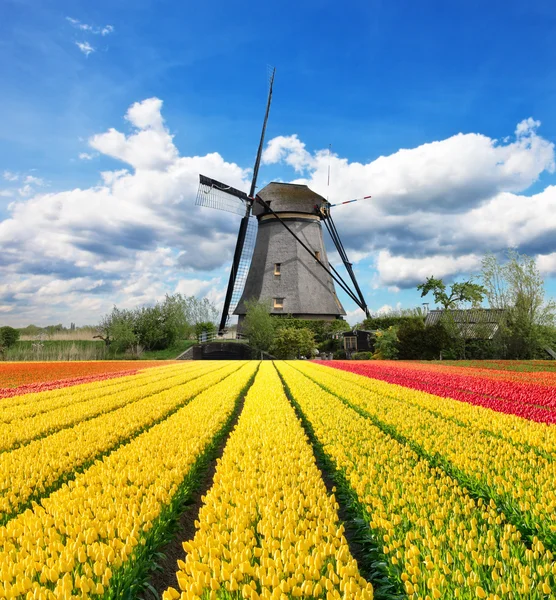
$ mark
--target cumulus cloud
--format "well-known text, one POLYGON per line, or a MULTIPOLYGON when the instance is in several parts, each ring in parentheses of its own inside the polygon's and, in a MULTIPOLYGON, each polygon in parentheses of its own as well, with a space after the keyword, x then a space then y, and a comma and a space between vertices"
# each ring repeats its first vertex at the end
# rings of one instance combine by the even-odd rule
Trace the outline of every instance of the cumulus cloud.
MULTIPOLYGON (((11 203, 8 218, 0 222, 0 245, 3 249, 0 265, 0 306, 17 306, 10 318, 28 321, 43 310, 44 315, 64 311, 64 320, 98 319, 97 310, 109 310, 114 302, 130 306, 154 302, 175 289, 192 294, 226 283, 214 276, 203 279, 187 274, 212 271, 229 263, 234 247, 238 221, 228 214, 194 206, 200 172, 227 182, 240 189, 247 189, 249 170, 225 161, 217 152, 203 156, 181 157, 161 116, 162 102, 154 97, 132 105, 124 116, 131 129, 128 133, 112 128, 89 139, 90 148, 124 163, 127 168, 102 171, 100 181, 95 187, 34 194, 11 203), (87 313, 75 314, 77 297, 99 295, 99 300, 87 305, 87 313), (57 300, 44 303, 46 295, 57 300)), ((25 180, 29 186, 38 186, 39 177, 25 180)), ((212 296, 217 300, 220 292, 211 290, 212 296)))
POLYGON ((548 253, 556 250, 556 190, 552 187, 531 196, 523 194, 544 172, 555 172, 554 145, 538 134, 539 121, 528 118, 517 124, 514 137, 499 141, 478 133, 458 134, 444 140, 425 144, 413 149, 402 149, 389 156, 382 156, 366 164, 353 162, 323 150, 310 153, 296 136, 281 136, 270 141, 265 149, 264 158, 267 164, 286 163, 305 176, 295 179, 335 202, 370 195, 372 199, 332 209, 340 233, 350 231, 343 239, 351 254, 359 257, 368 253, 374 256, 378 275, 374 284, 396 288, 413 286, 424 274, 449 277, 468 272, 479 264, 474 254, 487 250, 498 251, 511 245, 533 254, 548 253), (327 185, 329 163, 331 172, 330 189, 327 185))
MULTIPOLYGON (((7 218, 0 222, 0 312, 14 324, 48 320, 94 322, 115 303, 129 307, 161 300, 165 293, 208 294, 216 303, 222 300, 239 223, 231 214, 195 206, 199 172, 247 191, 250 171, 214 152, 201 156, 181 156, 162 114, 162 100, 152 97, 129 106, 123 124, 92 136, 88 142, 90 151, 115 160, 113 169, 102 171, 94 187, 50 191, 39 176, 4 172, 4 181, 15 184, 7 218)), ((556 187, 550 186, 530 196, 525 193, 544 171, 554 171, 554 146, 538 133, 540 123, 529 117, 517 125, 513 137, 499 141, 477 133, 460 134, 411 149, 403 149, 365 164, 351 161, 323 150, 310 152, 297 135, 275 137, 266 145, 263 158, 267 165, 283 163, 292 167, 298 181, 306 182, 313 190, 326 196, 329 159, 331 166, 330 200, 337 201, 372 194, 372 199, 333 209, 335 221, 353 262, 358 262, 358 278, 363 285, 386 286, 393 290, 413 286, 430 275, 447 278, 476 271, 484 250, 498 251, 511 245, 537 256, 540 268, 547 274, 556 274, 556 187), (366 268, 371 260, 375 270, 366 268)), ((358 322, 360 314, 353 310, 349 322, 358 322)))

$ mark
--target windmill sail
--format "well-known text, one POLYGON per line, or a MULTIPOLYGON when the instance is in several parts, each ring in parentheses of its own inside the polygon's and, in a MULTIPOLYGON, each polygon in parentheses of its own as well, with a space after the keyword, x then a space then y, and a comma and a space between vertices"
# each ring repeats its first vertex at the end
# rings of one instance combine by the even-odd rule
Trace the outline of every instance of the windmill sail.
POLYGON ((196 201, 196 205, 222 210, 243 216, 246 214, 246 209, 249 202, 249 199, 246 193, 216 180, 200 174, 200 181, 196 201))
POLYGON ((237 268, 235 281, 230 304, 229 313, 232 314, 241 298, 251 263, 258 229, 258 222, 256 218, 251 216, 248 221, 246 234, 240 260, 237 268))

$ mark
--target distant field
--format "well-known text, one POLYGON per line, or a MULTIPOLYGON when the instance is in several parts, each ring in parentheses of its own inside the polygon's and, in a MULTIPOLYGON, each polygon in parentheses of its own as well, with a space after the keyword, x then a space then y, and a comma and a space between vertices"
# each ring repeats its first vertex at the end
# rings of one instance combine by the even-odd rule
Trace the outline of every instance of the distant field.
POLYGON ((521 372, 539 372, 543 371, 552 372, 556 372, 556 360, 466 360, 452 361, 446 360, 428 362, 427 360, 426 364, 447 365, 461 367, 469 367, 483 369, 506 370, 521 372))
MULTIPOLYGON (((21 340, 6 352, 5 360, 10 361, 88 361, 113 359, 118 360, 125 360, 131 357, 124 355, 110 355, 106 346, 102 340, 66 339, 50 339, 39 342, 35 340, 21 340)), ((181 340, 169 348, 163 350, 149 351, 144 351, 138 359, 143 360, 173 360, 196 342, 189 340, 181 340)))
POLYGON ((101 360, 107 358, 107 351, 104 342, 95 340, 46 340, 41 342, 24 340, 16 342, 15 346, 9 349, 6 354, 6 360, 11 361, 56 361, 79 360, 83 361, 92 360, 101 360))
MULTIPOLYGON (((56 332, 51 334, 42 334, 45 340, 52 341, 66 341, 89 340, 93 341, 97 332, 93 329, 78 329, 80 330, 56 332)), ((21 341, 34 341, 37 339, 37 335, 26 335, 22 334, 20 338, 21 341)))

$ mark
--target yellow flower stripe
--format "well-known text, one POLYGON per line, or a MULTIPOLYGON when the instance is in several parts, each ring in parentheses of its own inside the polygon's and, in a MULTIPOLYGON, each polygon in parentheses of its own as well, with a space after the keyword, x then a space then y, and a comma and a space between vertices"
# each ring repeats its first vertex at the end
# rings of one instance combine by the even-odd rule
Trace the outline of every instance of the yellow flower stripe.
POLYGON ((174 386, 183 384, 214 368, 211 364, 206 364, 203 370, 196 369, 192 371, 188 369, 174 373, 170 376, 160 379, 157 373, 153 374, 154 381, 137 387, 131 386, 121 392, 113 388, 105 395, 87 395, 86 383, 81 389, 88 399, 80 402, 80 395, 74 390, 75 398, 72 404, 36 416, 0 424, 0 451, 4 451, 22 444, 40 436, 46 435, 79 422, 116 409, 174 386))
POLYGON ((9 515, 16 512, 31 498, 42 494, 62 476, 111 448, 141 429, 164 417, 166 413, 222 380, 241 367, 244 363, 233 362, 220 369, 215 363, 212 370, 185 385, 178 384, 167 390, 140 400, 116 410, 68 428, 12 451, 0 454, 0 523, 9 515))
MULTIPOLYGON (((272 363, 263 362, 253 385, 248 392, 240 419, 226 446, 223 457, 218 463, 213 486, 204 499, 194 539, 183 544, 187 554, 185 562, 179 561, 178 581, 182 600, 206 598, 257 598, 275 599, 296 597, 369 599, 373 597, 372 586, 360 576, 338 521, 337 506, 334 496, 329 496, 304 431, 285 395, 281 382, 272 363)), ((163 596, 164 600, 179 598, 180 592, 170 587, 163 596)))
MULTIPOLYGON (((487 431, 521 445, 525 444, 550 454, 556 459, 556 426, 532 421, 513 415, 499 412, 483 407, 415 390, 398 385, 384 382, 338 369, 333 369, 333 376, 337 379, 354 383, 372 392, 383 395, 389 395, 426 409, 431 410, 444 417, 456 420, 466 425, 480 430, 487 431)), ((330 367, 324 366, 317 363, 312 363, 307 367, 313 371, 318 370, 319 374, 330 373, 330 367)))
POLYGON ((552 553, 537 539, 531 550, 526 547, 515 527, 507 522, 494 503, 473 500, 460 485, 443 471, 430 465, 407 446, 399 443, 287 363, 280 362, 277 366, 296 400, 313 427, 316 437, 326 453, 341 471, 367 513, 371 529, 380 534, 384 543, 383 550, 389 561, 389 567, 403 582, 408 597, 412 600, 428 598, 524 598, 535 600, 554 596, 556 567, 552 553))
POLYGON ((258 363, 248 362, 238 371, 222 382, 201 394, 166 420, 150 429, 88 469, 32 509, 26 511, 0 528, 0 597, 46 599, 92 598, 104 594, 114 571, 128 561, 145 532, 149 531, 164 506, 168 505, 193 465, 232 413, 238 395, 255 372, 258 363))
MULTIPOLYGON (((345 397, 354 405, 360 407, 410 440, 418 444, 427 454, 441 456, 457 469, 476 480, 496 503, 508 503, 521 513, 521 517, 526 524, 541 533, 544 539, 555 539, 556 527, 556 463, 530 449, 519 447, 503 439, 491 436, 471 427, 461 426, 404 401, 403 388, 398 391, 400 398, 396 399, 390 396, 392 392, 386 383, 378 388, 384 390, 385 394, 372 393, 345 380, 335 381, 335 371, 324 374, 319 371, 318 378, 331 391, 345 397)), ((312 366, 301 366, 305 372, 316 372, 312 366)), ((438 405, 445 400, 439 397, 438 405)))
POLYGON ((12 397, 10 400, 22 400, 2 409, 0 415, 0 422, 6 423, 19 419, 27 418, 75 403, 95 398, 101 395, 105 396, 116 391, 120 392, 126 389, 131 389, 139 386, 168 378, 186 370, 192 372, 200 367, 185 365, 174 365, 167 367, 155 367, 147 371, 123 377, 77 385, 58 389, 12 397))

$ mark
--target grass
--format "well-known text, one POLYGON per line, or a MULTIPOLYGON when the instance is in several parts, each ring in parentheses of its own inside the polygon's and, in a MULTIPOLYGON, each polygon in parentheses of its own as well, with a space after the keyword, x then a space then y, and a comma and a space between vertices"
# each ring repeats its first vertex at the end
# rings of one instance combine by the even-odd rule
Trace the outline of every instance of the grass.
POLYGON ((40 342, 24 340, 18 342, 11 348, 7 350, 5 359, 9 361, 56 361, 79 360, 103 360, 107 358, 107 352, 103 341, 83 340, 47 340, 40 342))
POLYGON ((179 340, 177 343, 170 347, 162 350, 145 351, 140 355, 140 360, 171 360, 177 358, 182 353, 192 346, 196 344, 196 340, 179 340))
POLYGON ((129 360, 135 358, 139 360, 172 360, 197 342, 193 340, 181 340, 172 346, 162 350, 144 351, 140 357, 131 357, 127 354, 114 355, 109 353, 103 341, 91 340, 62 340, 47 340, 40 342, 40 346, 36 341, 20 340, 6 352, 5 360, 10 361, 79 361, 102 360, 129 360))

